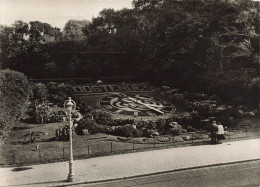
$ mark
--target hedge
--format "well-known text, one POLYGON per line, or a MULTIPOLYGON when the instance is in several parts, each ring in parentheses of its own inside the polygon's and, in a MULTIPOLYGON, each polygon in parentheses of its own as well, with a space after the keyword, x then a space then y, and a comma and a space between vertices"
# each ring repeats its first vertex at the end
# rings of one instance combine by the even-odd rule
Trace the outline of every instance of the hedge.
POLYGON ((26 110, 27 106, 27 102, 31 93, 30 84, 26 76, 22 73, 7 69, 5 70, 0 70, 0 99, 1 97, 0 106, 0 139, 3 139, 8 133, 12 127, 14 121, 19 120, 19 119, 26 110))

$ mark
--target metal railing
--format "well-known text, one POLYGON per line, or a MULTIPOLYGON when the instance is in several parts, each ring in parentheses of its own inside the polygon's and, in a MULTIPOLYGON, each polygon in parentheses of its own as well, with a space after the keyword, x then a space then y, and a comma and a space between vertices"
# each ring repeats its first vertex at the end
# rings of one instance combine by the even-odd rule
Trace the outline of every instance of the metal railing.
MULTIPOLYGON (((206 131, 198 131, 196 132, 191 132, 181 135, 182 139, 178 138, 181 136, 162 136, 151 138, 144 138, 142 139, 146 141, 142 141, 141 142, 142 138, 137 138, 129 139, 126 141, 117 141, 105 140, 90 144, 86 144, 85 149, 82 149, 82 147, 73 147, 75 159, 89 158, 94 157, 115 154, 119 154, 149 150, 171 148, 175 147, 186 146, 203 145, 210 144, 210 133, 206 131)), ((64 146, 60 148, 60 151, 50 149, 39 148, 34 150, 18 152, 13 152, 13 154, 9 155, 8 165, 29 165, 33 164, 53 162, 62 161, 67 161, 69 157, 69 146, 64 146)), ((222 142, 229 141, 235 141, 245 139, 260 138, 260 130, 248 131, 242 131, 238 129, 229 129, 225 131, 225 137, 226 139, 222 142)))

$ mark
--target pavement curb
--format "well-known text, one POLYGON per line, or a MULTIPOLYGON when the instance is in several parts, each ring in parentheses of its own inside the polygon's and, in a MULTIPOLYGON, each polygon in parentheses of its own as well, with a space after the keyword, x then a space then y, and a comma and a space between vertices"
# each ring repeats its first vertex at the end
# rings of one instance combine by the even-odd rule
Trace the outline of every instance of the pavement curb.
POLYGON ((136 178, 141 177, 145 177, 147 176, 158 175, 173 172, 177 172, 189 170, 196 169, 198 169, 210 167, 221 166, 235 164, 250 162, 255 161, 260 161, 260 158, 256 159, 253 159, 238 161, 233 162, 221 163, 207 165, 192 167, 183 168, 179 169, 175 169, 166 171, 157 172, 145 174, 137 175, 126 177, 117 178, 111 179, 100 180, 94 181, 82 182, 67 184, 58 185, 54 185, 52 186, 58 187, 67 186, 71 186, 85 184, 95 184, 107 182, 110 182, 123 180, 136 178))

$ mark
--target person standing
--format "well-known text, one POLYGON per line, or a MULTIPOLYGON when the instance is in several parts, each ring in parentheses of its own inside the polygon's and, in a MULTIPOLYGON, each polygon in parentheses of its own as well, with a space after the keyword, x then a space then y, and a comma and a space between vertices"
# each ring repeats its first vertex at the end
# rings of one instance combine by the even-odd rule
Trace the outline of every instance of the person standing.
POLYGON ((213 122, 210 127, 211 137, 211 144, 216 144, 217 142, 217 140, 216 133, 218 129, 218 125, 217 125, 216 121, 213 121, 213 122))
POLYGON ((217 128, 218 128, 217 133, 217 143, 221 143, 220 144, 223 142, 221 141, 225 139, 224 133, 224 129, 223 125, 219 122, 217 128))

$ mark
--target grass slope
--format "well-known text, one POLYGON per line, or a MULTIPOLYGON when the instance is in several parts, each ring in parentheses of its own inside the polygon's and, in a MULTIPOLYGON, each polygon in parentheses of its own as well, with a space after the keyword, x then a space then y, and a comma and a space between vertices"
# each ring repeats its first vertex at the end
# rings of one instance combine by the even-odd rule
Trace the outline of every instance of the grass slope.
MULTIPOLYGON (((68 160, 69 154, 69 141, 55 141, 55 131, 59 126, 63 126, 65 122, 61 123, 53 123, 40 125, 20 123, 12 130, 10 135, 5 144, 1 145, 1 151, 0 164, 3 166, 15 164, 18 165, 26 165, 59 161, 68 160), (24 137, 31 131, 35 131, 42 132, 46 135, 41 135, 37 143, 24 143, 24 137), (40 149, 35 149, 37 145, 40 149)), ((73 147, 75 159, 84 158, 91 156, 98 156, 111 154, 111 141, 113 154, 124 152, 133 151, 133 148, 145 150, 146 149, 153 149, 155 145, 157 147, 164 146, 165 147, 172 145, 172 136, 161 136, 154 138, 136 138, 134 139, 120 138, 110 135, 99 133, 100 134, 84 136, 73 135, 73 147)), ((250 120, 256 124, 252 132, 248 132, 248 138, 253 137, 260 136, 260 116, 256 116, 254 117, 245 117, 236 119, 236 124, 244 120, 250 120)), ((245 133, 243 132, 236 131, 231 133, 231 138, 245 138, 245 133)), ((175 141, 177 141, 179 137, 175 137, 175 141)), ((228 139, 228 132, 226 136, 228 139)), ((187 134, 183 136, 190 135, 191 134, 187 134)))

